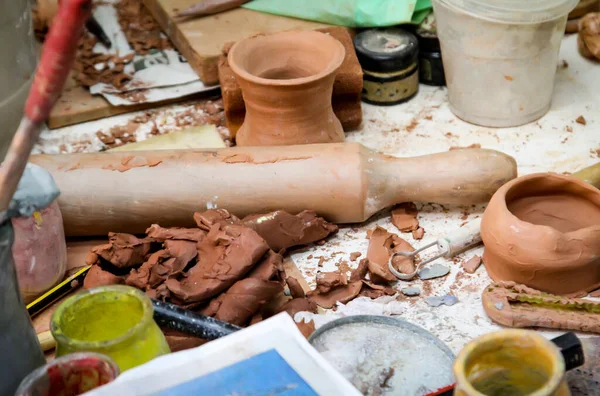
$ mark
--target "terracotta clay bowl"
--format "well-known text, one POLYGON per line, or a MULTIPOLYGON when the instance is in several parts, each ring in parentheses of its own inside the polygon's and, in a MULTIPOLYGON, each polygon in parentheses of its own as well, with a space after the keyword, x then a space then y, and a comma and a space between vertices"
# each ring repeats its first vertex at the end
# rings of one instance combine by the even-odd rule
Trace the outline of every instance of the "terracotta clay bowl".
POLYGON ((551 173, 543 173, 520 177, 505 184, 493 196, 483 216, 480 233, 485 246, 483 260, 490 277, 496 281, 513 281, 541 291, 562 295, 582 295, 600 286, 600 190, 578 179, 551 173))
POLYGON ((242 40, 233 45, 228 54, 228 62, 241 88, 246 108, 245 119, 236 136, 236 143, 241 146, 274 145, 286 145, 318 143, 343 142, 345 137, 341 124, 333 112, 331 98, 335 76, 345 57, 345 48, 339 41, 324 33, 313 31, 290 31, 267 35, 259 35, 242 40))

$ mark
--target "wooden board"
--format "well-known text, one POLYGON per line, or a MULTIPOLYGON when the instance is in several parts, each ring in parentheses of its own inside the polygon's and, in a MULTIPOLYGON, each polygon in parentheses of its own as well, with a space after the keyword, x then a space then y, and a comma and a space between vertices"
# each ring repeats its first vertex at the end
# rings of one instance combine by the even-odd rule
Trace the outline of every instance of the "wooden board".
POLYGON ((126 113, 154 108, 164 105, 173 103, 198 97, 204 97, 215 94, 212 91, 190 95, 158 102, 144 103, 128 106, 113 106, 105 99, 100 95, 91 95, 88 89, 80 85, 70 76, 67 80, 63 91, 52 110, 48 122, 48 127, 52 129, 126 113))
POLYGON ((174 20, 173 16, 177 10, 183 10, 201 0, 143 0, 143 2, 180 52, 187 60, 205 84, 218 84, 217 62, 224 44, 237 41, 244 38, 261 33, 273 33, 286 30, 310 30, 328 26, 324 24, 268 14, 240 8, 215 15, 178 22, 174 20))

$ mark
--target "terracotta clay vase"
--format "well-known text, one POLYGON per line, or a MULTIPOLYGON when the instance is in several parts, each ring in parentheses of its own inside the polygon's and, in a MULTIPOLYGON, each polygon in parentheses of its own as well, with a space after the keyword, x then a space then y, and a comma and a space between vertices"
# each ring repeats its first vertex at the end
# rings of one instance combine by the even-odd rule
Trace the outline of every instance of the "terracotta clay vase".
POLYGON ((483 216, 480 233, 485 246, 483 260, 490 277, 496 281, 513 281, 541 291, 562 295, 582 295, 600 286, 600 190, 578 179, 555 174, 545 173, 524 176, 507 183, 494 194, 483 216))
POLYGON ((332 92, 335 75, 341 65, 345 55, 345 49, 339 41, 323 33, 312 31, 291 31, 268 35, 263 35, 247 38, 236 43, 228 53, 228 62, 241 88, 246 108, 245 120, 235 138, 238 146, 264 146, 340 142, 344 141, 344 133, 340 122, 333 112, 331 102, 332 92))

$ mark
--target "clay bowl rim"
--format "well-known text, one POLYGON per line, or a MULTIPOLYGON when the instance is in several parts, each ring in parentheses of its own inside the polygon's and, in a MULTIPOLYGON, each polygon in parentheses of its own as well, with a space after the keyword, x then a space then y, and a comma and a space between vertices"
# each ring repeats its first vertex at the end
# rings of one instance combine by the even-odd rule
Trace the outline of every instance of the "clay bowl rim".
MULTIPOLYGON (((592 193, 600 194, 600 191, 595 187, 584 181, 571 176, 562 175, 551 172, 540 172, 519 177, 508 182, 499 189, 495 195, 497 194, 501 195, 501 199, 499 199, 500 208, 504 211, 511 220, 515 220, 521 226, 533 229, 539 229, 550 230, 556 235, 570 235, 584 231, 589 231, 600 230, 600 225, 593 225, 586 227, 580 228, 576 230, 567 232, 563 232, 551 226, 535 224, 522 220, 516 216, 508 209, 506 196, 514 187, 525 181, 543 178, 552 178, 577 185, 579 187, 592 193)), ((494 199, 493 196, 490 205, 494 199)), ((600 205, 596 205, 600 208, 600 205)))
POLYGON ((339 70, 345 59, 346 53, 344 45, 338 40, 325 33, 312 30, 293 30, 291 31, 286 31, 270 34, 262 34, 248 37, 238 41, 232 46, 227 55, 227 60, 230 67, 237 77, 255 83, 272 86, 290 86, 301 85, 317 81, 339 70), (290 79, 270 79, 257 76, 252 74, 238 66, 233 60, 234 54, 238 47, 252 40, 258 39, 271 36, 290 36, 293 35, 315 35, 325 40, 329 40, 337 50, 332 56, 332 62, 319 73, 305 77, 290 79), (336 58, 338 52, 340 56, 336 58))

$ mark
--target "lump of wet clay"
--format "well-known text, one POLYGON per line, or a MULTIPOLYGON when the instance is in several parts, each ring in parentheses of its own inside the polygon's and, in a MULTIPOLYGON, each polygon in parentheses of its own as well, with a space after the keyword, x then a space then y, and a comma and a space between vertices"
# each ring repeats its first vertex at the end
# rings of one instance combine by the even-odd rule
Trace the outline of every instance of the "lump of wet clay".
POLYGON ((432 279, 445 276, 450 272, 449 268, 443 265, 439 264, 435 264, 431 266, 421 269, 418 273, 419 277, 423 280, 432 279))
POLYGON ((305 294, 304 290, 297 279, 293 277, 287 277, 286 280, 287 285, 289 289, 291 295, 293 299, 300 298, 304 298, 305 294))
POLYGON ((236 325, 244 325, 262 308, 264 304, 271 300, 277 295, 283 292, 283 287, 280 282, 266 281, 255 278, 247 278, 238 281, 225 292, 220 300, 220 304, 218 310, 216 311, 215 318, 236 325))
POLYGON ((206 232, 198 228, 188 228, 176 227, 164 228, 156 224, 152 224, 146 231, 147 236, 151 239, 159 241, 172 240, 183 240, 194 241, 198 242, 202 238, 203 238, 206 232))
POLYGON ((130 274, 126 280, 126 284, 140 289, 145 290, 149 287, 151 270, 152 270, 154 266, 165 261, 172 259, 171 261, 174 261, 167 250, 164 249, 151 254, 147 261, 143 263, 140 267, 136 269, 132 269, 130 274))
POLYGON ((168 251, 171 256, 178 259, 178 264, 181 266, 177 272, 182 271, 189 262, 194 259, 197 255, 196 243, 192 241, 184 240, 166 240, 164 243, 164 248, 168 251))
POLYGON ((212 209, 202 212, 196 212, 193 216, 194 220, 200 229, 208 232, 212 227, 213 225, 217 224, 221 225, 222 229, 225 225, 234 224, 239 224, 239 219, 235 216, 231 215, 227 210, 223 209, 212 209))
POLYGON ((442 305, 452 306, 458 302, 458 300, 455 296, 449 295, 448 295, 441 297, 437 296, 433 296, 425 298, 425 301, 429 306, 434 307, 438 307, 442 305))
POLYGON ((103 259, 109 262, 117 268, 126 268, 141 265, 145 260, 151 249, 151 240, 139 239, 133 235, 122 233, 111 233, 109 235, 109 243, 92 248, 92 252, 96 254, 103 259))
POLYGON ((468 260, 462 262, 462 266, 465 272, 466 272, 470 274, 474 274, 481 264, 482 261, 480 256, 476 255, 475 255, 468 260))
MULTIPOLYGON (((383 228, 378 226, 367 234, 370 240, 367 255, 370 273, 375 277, 389 282, 398 280, 389 270, 388 263, 391 255, 395 252, 411 252, 415 250, 410 244, 395 234, 390 233, 383 228)), ((415 270, 413 258, 397 255, 392 259, 392 264, 399 272, 406 273, 411 273, 415 270)))
POLYGON ((185 335, 185 334, 167 329, 164 329, 163 331, 166 340, 169 346, 171 353, 189 349, 205 344, 208 340, 200 338, 185 335))
POLYGON ((402 294, 412 297, 412 296, 416 296, 420 295, 421 291, 420 288, 416 287, 406 287, 401 289, 402 294))
POLYGON ((338 231, 338 227, 336 225, 329 223, 312 211, 304 211, 296 215, 280 210, 274 212, 260 215, 258 214, 250 215, 242 219, 242 224, 253 229, 262 237, 266 240, 270 248, 277 252, 294 246, 305 245, 321 240, 338 231))
POLYGON ((89 270, 84 280, 83 284, 84 288, 88 289, 101 286, 105 286, 117 284, 124 284, 125 280, 120 276, 115 275, 110 272, 103 269, 98 264, 94 264, 89 270))
POLYGON ((249 273, 247 277, 261 279, 266 281, 269 280, 275 280, 282 281, 284 277, 285 273, 283 266, 283 256, 271 250, 270 249, 264 257, 261 260, 249 273))
POLYGON ((393 225, 397 227, 401 232, 407 232, 416 231, 419 227, 419 222, 417 218, 418 211, 414 203, 409 202, 407 203, 403 203, 395 207, 391 212, 392 220, 393 225))
POLYGON ((307 293, 307 297, 321 307, 329 309, 333 307, 337 302, 346 303, 352 300, 360 293, 363 284, 361 280, 352 281, 348 282, 346 275, 338 272, 332 272, 330 273, 322 273, 318 274, 316 282, 317 284, 317 288, 307 293))
POLYGON ((269 249, 267 243, 253 230, 245 226, 233 224, 225 224, 221 230, 221 223, 214 224, 204 239, 198 243, 198 263, 187 272, 186 277, 181 280, 170 278, 165 283, 172 294, 185 303, 190 303, 204 301, 224 291, 245 275, 263 256, 269 249))

